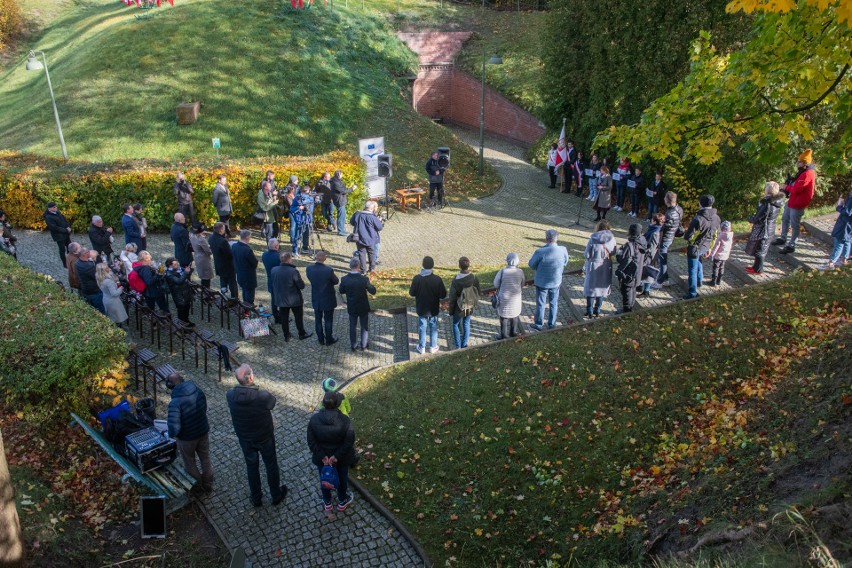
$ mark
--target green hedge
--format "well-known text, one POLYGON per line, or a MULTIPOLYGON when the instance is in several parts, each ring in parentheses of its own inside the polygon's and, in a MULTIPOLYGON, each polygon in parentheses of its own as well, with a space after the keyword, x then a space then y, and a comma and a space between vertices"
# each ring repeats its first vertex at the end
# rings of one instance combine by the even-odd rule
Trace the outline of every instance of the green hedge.
POLYGON ((18 412, 20 417, 39 424, 54 420, 68 420, 68 411, 86 412, 91 406, 107 407, 123 392, 127 382, 125 333, 105 317, 79 299, 65 292, 57 283, 18 264, 8 255, 0 254, 0 284, 4 290, 0 297, 0 396, 6 408, 18 412))

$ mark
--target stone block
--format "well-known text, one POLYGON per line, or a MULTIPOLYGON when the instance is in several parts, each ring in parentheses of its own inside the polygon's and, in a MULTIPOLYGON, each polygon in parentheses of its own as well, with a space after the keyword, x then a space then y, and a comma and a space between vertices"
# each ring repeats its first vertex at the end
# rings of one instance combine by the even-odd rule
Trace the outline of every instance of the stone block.
POLYGON ((196 101, 197 102, 183 103, 177 105, 176 109, 177 121, 179 125, 188 125, 193 124, 197 121, 200 107, 200 103, 196 101))

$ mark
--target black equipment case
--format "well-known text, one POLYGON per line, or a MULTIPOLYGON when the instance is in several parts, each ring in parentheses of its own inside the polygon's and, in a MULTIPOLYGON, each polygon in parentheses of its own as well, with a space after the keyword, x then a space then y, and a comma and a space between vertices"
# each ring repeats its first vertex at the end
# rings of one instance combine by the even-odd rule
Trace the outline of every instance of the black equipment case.
POLYGON ((177 457, 176 441, 168 438, 153 427, 149 427, 125 436, 125 455, 144 473, 172 463, 177 457))

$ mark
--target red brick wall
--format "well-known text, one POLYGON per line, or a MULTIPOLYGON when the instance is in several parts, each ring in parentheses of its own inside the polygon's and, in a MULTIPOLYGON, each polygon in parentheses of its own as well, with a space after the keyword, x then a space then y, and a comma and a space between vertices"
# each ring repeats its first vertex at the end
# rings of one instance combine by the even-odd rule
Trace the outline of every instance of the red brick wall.
POLYGON ((420 114, 435 119, 449 120, 452 114, 452 96, 451 92, 453 70, 451 66, 421 66, 413 86, 413 108, 420 114))

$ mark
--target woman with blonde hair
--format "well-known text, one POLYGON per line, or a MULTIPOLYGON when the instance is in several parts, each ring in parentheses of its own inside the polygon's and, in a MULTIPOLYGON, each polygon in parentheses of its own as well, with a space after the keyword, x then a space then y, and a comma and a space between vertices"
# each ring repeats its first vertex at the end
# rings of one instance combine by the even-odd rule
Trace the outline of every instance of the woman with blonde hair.
POLYGON ((784 197, 777 182, 770 181, 765 184, 764 196, 760 199, 756 213, 749 218, 749 222, 753 225, 752 230, 745 248, 745 253, 754 256, 755 260, 753 266, 745 269, 749 274, 762 274, 765 257, 775 233, 775 228, 778 215, 784 205, 784 197))
POLYGON ((106 314, 117 326, 122 327, 128 319, 128 315, 121 299, 122 289, 112 271, 106 263, 98 263, 95 272, 97 282, 100 289, 103 294, 103 301, 106 314))

